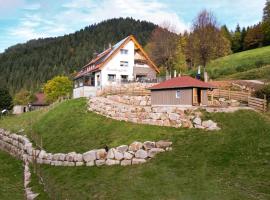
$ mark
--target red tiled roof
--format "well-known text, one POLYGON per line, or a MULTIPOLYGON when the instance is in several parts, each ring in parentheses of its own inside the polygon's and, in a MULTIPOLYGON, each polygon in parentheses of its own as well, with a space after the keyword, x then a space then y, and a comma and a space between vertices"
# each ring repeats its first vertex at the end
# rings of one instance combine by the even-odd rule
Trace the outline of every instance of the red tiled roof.
POLYGON ((36 99, 37 100, 33 102, 32 105, 37 105, 35 106, 40 105, 48 105, 46 102, 45 98, 45 94, 43 93, 36 93, 35 95, 36 99))
POLYGON ((210 84, 197 79, 193 78, 189 76, 182 76, 180 77, 172 78, 172 79, 165 81, 159 84, 153 86, 148 89, 152 90, 161 89, 180 88, 188 88, 192 87, 205 88, 214 88, 216 87, 210 84))

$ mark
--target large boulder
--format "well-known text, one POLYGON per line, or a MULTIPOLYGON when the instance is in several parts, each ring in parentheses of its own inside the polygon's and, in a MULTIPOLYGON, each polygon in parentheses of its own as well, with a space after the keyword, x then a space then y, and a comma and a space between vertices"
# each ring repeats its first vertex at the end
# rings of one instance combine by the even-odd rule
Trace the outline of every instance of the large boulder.
POLYGON ((71 152, 67 154, 65 160, 70 162, 74 161, 74 158, 77 154, 75 152, 71 152))
POLYGON ((46 159, 47 158, 47 154, 46 151, 42 150, 41 150, 38 157, 41 159, 46 159))
POLYGON ((107 159, 114 159, 115 157, 114 153, 115 149, 113 148, 109 149, 109 151, 107 153, 107 159))
POLYGON ((83 153, 83 160, 86 162, 93 161, 97 159, 96 152, 96 150, 93 150, 83 153))
POLYGON ((83 160, 83 155, 81 154, 75 154, 73 158, 75 162, 82 162, 83 160))
POLYGON ((170 147, 172 144, 172 142, 166 141, 161 140, 161 141, 156 142, 156 147, 159 148, 163 148, 170 147))
POLYGON ((132 161, 132 165, 137 164, 141 164, 146 162, 146 160, 144 159, 137 158, 133 158, 132 161))
POLYGON ((203 121, 202 124, 203 127, 208 128, 212 126, 216 126, 216 123, 211 120, 206 120, 208 121, 203 121))
POLYGON ((133 143, 129 145, 129 151, 135 151, 133 152, 137 151, 143 147, 143 144, 140 142, 135 141, 134 143, 133 141, 133 143))
POLYGON ((130 160, 122 160, 121 162, 121 166, 125 166, 133 164, 132 163, 132 161, 130 160))
POLYGON ((145 150, 149 150, 150 149, 155 148, 155 142, 147 141, 143 143, 143 146, 145 150))
POLYGON ((114 152, 115 159, 118 160, 122 160, 124 158, 124 154, 123 153, 116 150, 114 152))
POLYGON ((220 130, 220 129, 217 125, 217 123, 216 123, 211 120, 206 120, 208 121, 203 121, 202 126, 203 126, 208 130, 220 130))
POLYGON ((124 159, 125 159, 129 160, 133 158, 134 156, 132 153, 128 152, 124 152, 124 159))
POLYGON ((105 160, 96 160, 95 162, 97 167, 98 166, 105 165, 105 160))
POLYGON ((148 152, 142 149, 138 150, 135 154, 135 157, 138 158, 143 159, 147 158, 148 154, 146 153, 148 152))
POLYGON ((55 153, 57 154, 53 154, 52 159, 54 161, 64 161, 65 159, 65 157, 66 155, 62 153, 55 153))
POLYGON ((149 150, 148 153, 148 157, 152 157, 151 158, 155 156, 157 154, 161 152, 164 152, 165 150, 161 148, 153 148, 149 150))
POLYGON ((122 145, 120 146, 119 146, 115 149, 118 151, 122 153, 126 152, 128 150, 128 146, 126 145, 122 145))
POLYGON ((107 159, 105 163, 107 164, 105 165, 109 165, 108 166, 120 164, 120 161, 119 160, 107 159))
POLYGON ((96 150, 96 155, 97 159, 101 160, 106 159, 107 153, 105 149, 98 149, 100 150, 96 150))
POLYGON ((202 123, 202 121, 200 117, 196 117, 193 119, 193 123, 197 125, 201 125, 202 123))
POLYGON ((179 119, 179 115, 175 113, 169 113, 169 119, 173 121, 175 121, 179 119))

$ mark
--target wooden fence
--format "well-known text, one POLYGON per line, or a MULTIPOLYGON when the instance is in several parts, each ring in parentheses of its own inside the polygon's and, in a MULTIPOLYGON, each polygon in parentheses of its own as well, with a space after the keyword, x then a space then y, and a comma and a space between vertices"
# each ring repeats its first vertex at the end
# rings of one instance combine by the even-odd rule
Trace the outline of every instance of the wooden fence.
MULTIPOLYGON (((244 102, 248 103, 248 106, 262 112, 266 112, 267 110, 267 103, 266 96, 264 96, 264 99, 257 98, 255 97, 251 97, 251 93, 249 92, 236 91, 228 90, 214 89, 214 90, 209 92, 208 95, 209 96, 219 98, 233 99, 244 102)), ((210 102, 209 104, 211 105, 214 104, 210 102)))
POLYGON ((248 106, 262 112, 266 112, 267 110, 267 102, 266 97, 265 95, 264 99, 261 99, 253 97, 248 97, 248 106))

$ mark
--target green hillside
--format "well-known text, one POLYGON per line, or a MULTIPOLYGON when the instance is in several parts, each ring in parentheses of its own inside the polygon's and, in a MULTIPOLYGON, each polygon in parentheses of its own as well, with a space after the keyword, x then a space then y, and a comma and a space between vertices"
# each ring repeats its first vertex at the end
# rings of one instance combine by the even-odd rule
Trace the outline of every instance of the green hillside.
POLYGON ((235 113, 225 113, 205 114, 204 118, 211 118, 218 122, 221 131, 209 132, 195 129, 173 128, 144 125, 122 122, 106 118, 91 112, 86 112, 86 101, 82 99, 65 101, 49 111, 27 113, 17 117, 10 117, 0 120, 0 127, 17 130, 23 127, 29 132, 31 123, 34 131, 42 136, 45 150, 56 152, 67 152, 72 151, 81 152, 95 148, 102 148, 105 144, 111 147, 136 141, 167 139, 173 141, 173 151, 160 154, 154 159, 143 165, 125 167, 117 166, 110 167, 106 166, 100 167, 60 167, 42 166, 43 175, 52 182, 51 186, 61 193, 59 199, 131 199, 188 199, 192 200, 207 199, 221 199, 226 200, 239 199, 270 199, 270 171, 269 167, 270 153, 270 121, 265 115, 252 111, 239 111, 235 113))
POLYGON ((146 45, 151 33, 156 26, 152 23, 144 21, 136 20, 129 18, 119 18, 104 21, 100 23, 91 25, 74 33, 59 37, 33 40, 23 44, 18 44, 7 49, 4 53, 0 54, 0 86, 7 86, 12 94, 22 88, 30 89, 34 90, 39 88, 42 84, 56 75, 68 75, 79 69, 87 63, 92 57, 94 53, 98 53, 109 47, 109 43, 113 44, 121 40, 131 34, 133 34, 142 45, 146 45))
MULTIPOLYGON (((207 69, 211 78, 215 79, 217 78, 221 78, 230 75, 247 71, 255 68, 259 68, 265 65, 269 65, 270 63, 270 46, 266 46, 268 47, 259 48, 252 50, 237 53, 217 59, 212 61, 207 65, 207 69)), ((260 78, 264 78, 265 77, 259 76, 257 77, 260 78)), ((257 79, 256 75, 254 78, 257 79)))
POLYGON ((270 65, 267 65, 262 67, 249 70, 248 70, 244 72, 235 73, 227 76, 223 77, 223 79, 231 79, 235 80, 239 79, 246 80, 251 80, 258 79, 270 81, 270 65))

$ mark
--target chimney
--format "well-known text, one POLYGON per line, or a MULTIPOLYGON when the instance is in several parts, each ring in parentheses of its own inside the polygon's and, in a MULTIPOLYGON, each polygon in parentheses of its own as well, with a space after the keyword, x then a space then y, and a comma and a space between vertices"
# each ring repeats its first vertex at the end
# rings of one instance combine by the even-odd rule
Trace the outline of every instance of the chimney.
POLYGON ((96 51, 94 51, 93 56, 93 58, 96 58, 98 54, 96 51))

